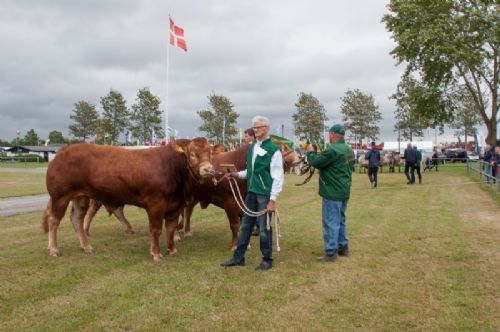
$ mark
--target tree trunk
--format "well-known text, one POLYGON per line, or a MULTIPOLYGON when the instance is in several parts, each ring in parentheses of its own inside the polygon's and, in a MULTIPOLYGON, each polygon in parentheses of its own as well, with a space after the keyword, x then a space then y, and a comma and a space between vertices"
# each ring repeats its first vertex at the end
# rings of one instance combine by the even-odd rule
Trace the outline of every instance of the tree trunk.
POLYGON ((486 139, 486 143, 487 143, 494 147, 496 145, 497 135, 497 130, 496 117, 492 117, 490 120, 485 123, 487 128, 488 132, 486 139))

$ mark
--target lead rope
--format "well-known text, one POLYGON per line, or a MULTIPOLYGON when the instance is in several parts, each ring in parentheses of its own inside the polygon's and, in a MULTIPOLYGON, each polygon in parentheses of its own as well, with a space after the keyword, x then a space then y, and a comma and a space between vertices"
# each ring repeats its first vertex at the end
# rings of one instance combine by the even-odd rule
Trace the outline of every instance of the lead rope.
MULTIPOLYGON (((248 208, 245 204, 238 186, 236 179, 232 178, 229 178, 230 187, 233 195, 238 205, 243 212, 248 215, 252 217, 257 217, 267 213, 266 224, 266 229, 269 231, 271 228, 272 219, 273 213, 268 213, 266 209, 259 211, 253 211, 248 208), (237 195, 234 189, 234 185, 236 187, 237 195)), ((280 226, 281 221, 279 215, 278 209, 275 210, 276 217, 275 219, 276 249, 279 253, 281 249, 279 243, 279 238, 281 237, 280 226)))

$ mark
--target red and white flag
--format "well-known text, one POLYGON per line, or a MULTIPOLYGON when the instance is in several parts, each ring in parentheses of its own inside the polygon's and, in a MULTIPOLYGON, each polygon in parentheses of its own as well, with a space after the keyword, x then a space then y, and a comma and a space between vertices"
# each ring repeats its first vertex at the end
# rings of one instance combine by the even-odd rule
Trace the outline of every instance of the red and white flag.
POLYGON ((176 46, 177 46, 187 52, 187 45, 184 36, 184 29, 178 26, 176 26, 171 18, 169 18, 170 24, 170 44, 176 46))

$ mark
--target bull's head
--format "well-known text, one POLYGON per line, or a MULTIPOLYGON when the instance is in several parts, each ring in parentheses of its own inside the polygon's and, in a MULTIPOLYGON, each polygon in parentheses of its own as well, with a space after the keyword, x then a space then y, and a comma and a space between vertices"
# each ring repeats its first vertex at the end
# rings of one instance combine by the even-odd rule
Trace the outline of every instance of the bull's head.
POLYGON ((187 139, 183 142, 180 140, 172 142, 174 149, 182 153, 184 153, 187 159, 190 170, 190 172, 193 172, 195 177, 199 177, 203 178, 206 177, 215 175, 215 170, 212 164, 212 147, 209 143, 206 138, 195 138, 189 141, 187 139))

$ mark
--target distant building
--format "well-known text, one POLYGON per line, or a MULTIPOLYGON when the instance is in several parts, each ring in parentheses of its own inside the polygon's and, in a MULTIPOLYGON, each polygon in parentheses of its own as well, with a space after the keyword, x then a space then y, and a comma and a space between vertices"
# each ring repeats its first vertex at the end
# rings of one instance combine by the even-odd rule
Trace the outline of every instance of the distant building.
POLYGON ((44 158, 45 161, 51 161, 55 156, 58 150, 67 145, 68 144, 53 144, 46 146, 22 146, 7 148, 7 156, 13 156, 20 153, 27 154, 34 154, 44 158))

